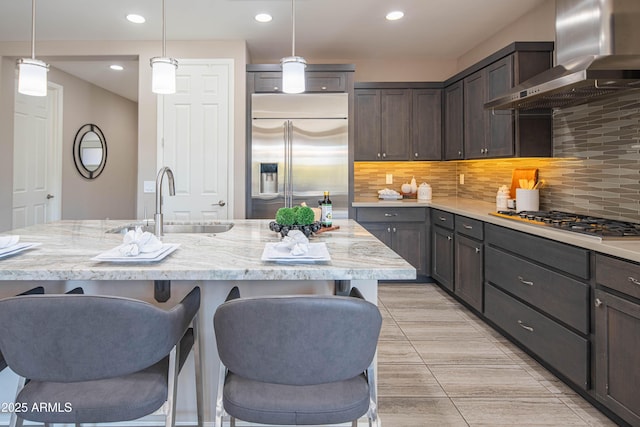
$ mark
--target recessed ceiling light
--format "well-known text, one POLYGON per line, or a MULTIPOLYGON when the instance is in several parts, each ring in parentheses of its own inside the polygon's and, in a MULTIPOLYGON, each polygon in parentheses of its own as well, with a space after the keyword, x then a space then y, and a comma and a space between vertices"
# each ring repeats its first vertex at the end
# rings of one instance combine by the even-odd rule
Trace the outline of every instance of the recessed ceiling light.
POLYGON ((124 70, 124 67, 120 65, 114 64, 112 65, 110 65, 110 69, 118 71, 120 71, 124 70))
POLYGON ((271 15, 266 13, 259 13, 261 14, 257 14, 254 19, 259 22, 264 23, 272 21, 272 19, 273 19, 271 15))
POLYGON ((386 19, 391 21, 396 20, 398 20, 404 17, 404 13, 401 11, 391 11, 393 12, 389 12, 386 16, 386 19))
POLYGON ((147 21, 146 20, 143 16, 136 14, 128 14, 126 17, 127 20, 133 23, 140 24, 141 24, 147 21))

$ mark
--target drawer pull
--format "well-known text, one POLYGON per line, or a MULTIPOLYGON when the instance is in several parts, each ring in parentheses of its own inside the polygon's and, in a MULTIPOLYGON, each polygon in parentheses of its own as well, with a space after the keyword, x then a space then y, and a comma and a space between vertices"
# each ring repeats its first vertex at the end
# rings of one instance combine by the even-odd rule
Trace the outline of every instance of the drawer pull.
POLYGON ((535 282, 529 281, 524 280, 522 276, 518 276, 519 281, 524 284, 529 286, 533 286, 535 282))
POLYGON ((393 227, 393 231, 394 233, 398 231, 397 230, 396 227, 393 227))
POLYGON ((518 324, 524 329, 530 332, 532 332, 535 330, 531 327, 526 325, 520 320, 518 320, 518 324))
POLYGON ((479 248, 475 248, 475 253, 480 253, 480 249, 479 248))
POLYGON ((445 217, 441 216, 440 215, 439 220, 444 222, 445 221, 448 219, 445 217))
POLYGON ((447 236, 447 238, 450 242, 452 239, 452 237, 451 236, 447 236))
POLYGON ((391 228, 389 226, 387 229, 388 234, 389 233, 391 232, 391 228))
POLYGON ((470 230, 474 227, 472 226, 467 224, 463 224, 463 227, 466 229, 470 230))
POLYGON ((397 213, 385 213, 384 216, 387 217, 394 217, 398 215, 397 213))
POLYGON ((640 285, 640 281, 639 281, 633 277, 629 275, 628 280, 631 282, 636 285, 640 285))
POLYGON ((598 298, 596 298, 594 303, 595 307, 600 307, 602 305, 602 301, 598 298))

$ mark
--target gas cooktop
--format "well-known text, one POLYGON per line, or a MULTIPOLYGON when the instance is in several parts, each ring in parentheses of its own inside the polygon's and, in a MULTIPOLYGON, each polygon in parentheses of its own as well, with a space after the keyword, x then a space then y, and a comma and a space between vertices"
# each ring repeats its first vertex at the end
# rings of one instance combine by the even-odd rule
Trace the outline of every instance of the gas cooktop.
POLYGON ((553 210, 551 211, 523 211, 519 212, 511 211, 500 211, 492 213, 492 215, 525 222, 532 224, 551 227, 562 230, 579 233, 599 238, 605 240, 628 239, 640 239, 640 224, 571 213, 553 210))

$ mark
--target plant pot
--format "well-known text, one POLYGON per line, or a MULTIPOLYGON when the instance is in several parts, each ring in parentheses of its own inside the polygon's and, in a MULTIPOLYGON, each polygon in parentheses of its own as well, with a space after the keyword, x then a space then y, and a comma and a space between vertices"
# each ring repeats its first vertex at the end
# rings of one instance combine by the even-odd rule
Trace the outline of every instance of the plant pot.
POLYGON ((290 230, 297 230, 302 231, 307 238, 313 233, 317 232, 321 227, 320 222, 315 222, 311 224, 307 225, 301 225, 297 224, 291 225, 285 225, 279 224, 272 220, 269 224, 269 230, 280 233, 283 237, 287 235, 290 230))

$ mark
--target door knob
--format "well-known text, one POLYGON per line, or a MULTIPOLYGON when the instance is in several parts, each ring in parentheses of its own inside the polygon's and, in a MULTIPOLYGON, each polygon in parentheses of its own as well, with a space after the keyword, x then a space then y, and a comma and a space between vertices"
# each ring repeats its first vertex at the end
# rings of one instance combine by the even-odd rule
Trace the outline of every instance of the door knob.
MULTIPOLYGON (((217 205, 221 206, 221 207, 226 205, 226 202, 222 201, 224 200, 219 200, 217 204, 217 205)), ((214 205, 216 204, 211 204, 214 205)))
POLYGON ((47 194, 46 198, 49 199, 55 198, 53 197, 55 196, 51 194, 47 194))

